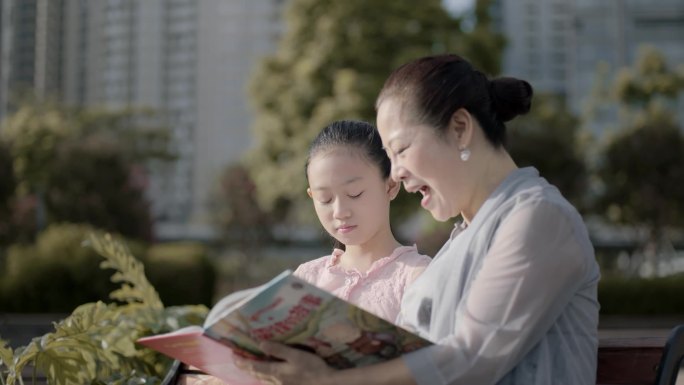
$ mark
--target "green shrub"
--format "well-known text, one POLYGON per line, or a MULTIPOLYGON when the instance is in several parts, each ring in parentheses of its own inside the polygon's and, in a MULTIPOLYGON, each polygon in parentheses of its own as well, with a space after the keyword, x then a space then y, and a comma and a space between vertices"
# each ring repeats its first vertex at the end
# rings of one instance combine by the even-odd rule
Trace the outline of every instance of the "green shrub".
POLYGON ((98 268, 101 260, 93 250, 82 246, 87 234, 97 232, 89 225, 59 224, 50 226, 40 234, 33 245, 14 245, 9 248, 5 263, 5 267, 0 286, 0 302, 4 311, 11 312, 70 312, 82 303, 108 299, 108 294, 116 287, 108 280, 108 273, 98 268))
POLYGON ((607 276, 602 279, 599 285, 598 295, 602 315, 684 315, 684 274, 678 274, 666 277, 644 279, 640 278, 628 278, 607 276))
POLYGON ((208 254, 207 248, 201 244, 192 242, 160 243, 152 246, 148 249, 145 259, 145 263, 148 279, 157 290, 164 304, 169 305, 202 304, 210 306, 214 295, 216 278, 216 269, 208 254))
MULTIPOLYGON (((109 294, 115 287, 108 278, 108 273, 100 268, 101 258, 90 248, 82 247, 87 234, 97 232, 90 225, 59 224, 52 225, 40 234, 34 245, 14 245, 8 249, 4 265, 0 270, 0 308, 7 312, 45 312, 68 313, 82 303, 107 300, 109 294)), ((146 250, 146 245, 125 240, 131 247, 133 255, 139 256, 153 285, 158 288, 162 302, 167 305, 199 304, 210 305, 214 294, 215 270, 204 246, 197 243, 171 243, 155 245, 146 250)))

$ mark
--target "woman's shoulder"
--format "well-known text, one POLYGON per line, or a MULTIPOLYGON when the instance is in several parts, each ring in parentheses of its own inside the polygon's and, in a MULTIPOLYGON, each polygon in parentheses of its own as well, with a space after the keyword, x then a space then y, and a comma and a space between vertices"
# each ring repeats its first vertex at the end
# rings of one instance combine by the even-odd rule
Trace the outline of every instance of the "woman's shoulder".
POLYGON ((519 210, 539 212, 547 212, 567 218, 572 222, 582 222, 581 216, 575 207, 564 197, 559 189, 544 178, 540 176, 537 170, 531 167, 527 167, 519 170, 508 180, 508 183, 503 190, 509 190, 501 195, 507 196, 494 205, 494 211, 501 215, 505 216, 511 213, 519 210))

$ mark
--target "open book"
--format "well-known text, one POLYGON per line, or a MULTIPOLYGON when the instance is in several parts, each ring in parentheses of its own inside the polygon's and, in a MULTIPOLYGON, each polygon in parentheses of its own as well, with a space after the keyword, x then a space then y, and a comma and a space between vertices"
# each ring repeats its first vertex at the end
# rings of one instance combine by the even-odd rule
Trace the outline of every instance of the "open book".
POLYGON ((137 342, 236 385, 251 385, 259 382, 232 364, 233 355, 259 360, 275 361, 264 353, 258 347, 260 341, 269 340, 281 343, 317 354, 331 366, 340 369, 366 365, 394 358, 411 351, 430 345, 429 341, 364 310, 285 271, 264 285, 229 295, 214 306, 206 320, 204 327, 191 327, 165 334, 141 338, 137 342))

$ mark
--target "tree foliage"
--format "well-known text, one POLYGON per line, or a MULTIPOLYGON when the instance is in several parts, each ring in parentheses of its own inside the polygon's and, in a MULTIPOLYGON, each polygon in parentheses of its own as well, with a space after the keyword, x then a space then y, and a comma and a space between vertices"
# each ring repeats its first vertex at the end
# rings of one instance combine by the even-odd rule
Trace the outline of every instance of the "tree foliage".
POLYGON ((603 190, 598 203, 610 220, 618 223, 646 225, 653 231, 657 232, 669 226, 684 226, 684 136, 671 117, 666 115, 658 115, 653 111, 647 120, 643 120, 613 136, 604 151, 598 174, 603 184, 603 190))
MULTIPOLYGON (((418 7, 414 3, 388 0, 368 2, 361 0, 340 1, 326 0, 293 0, 287 10, 285 35, 280 42, 277 52, 263 61, 253 77, 250 88, 253 103, 256 109, 256 120, 253 127, 258 146, 249 156, 250 171, 258 188, 259 203, 267 210, 281 217, 313 216, 305 194, 304 165, 310 140, 327 124, 336 119, 352 119, 375 120, 374 101, 385 79, 393 69, 410 60, 421 56, 449 52, 476 52, 472 43, 466 51, 468 36, 460 31, 459 21, 450 17, 438 0, 424 1, 418 7)), ((500 52, 493 52, 489 55, 474 57, 474 63, 477 67, 498 69, 500 52), (482 59, 497 63, 481 63, 482 59)), ((476 38, 483 43, 489 35, 478 29, 476 38)), ((401 212, 401 204, 394 204, 393 213, 401 212)), ((484 47, 499 46, 482 43, 484 47)))
POLYGON ((88 140, 76 140, 62 145, 57 150, 53 160, 46 169, 47 173, 45 181, 47 187, 44 196, 46 210, 51 221, 78 223, 87 223, 102 229, 118 232, 125 236, 148 240, 152 239, 152 222, 149 205, 145 197, 144 171, 126 158, 120 144, 95 137, 88 140))
POLYGON ((214 219, 222 233, 221 239, 229 245, 238 246, 243 249, 257 246, 270 239, 270 233, 272 221, 267 213, 263 211, 256 201, 256 187, 246 167, 241 164, 232 164, 225 168, 220 178, 212 200, 214 219))
POLYGON ((16 188, 16 181, 13 170, 11 154, 8 146, 0 141, 0 218, 8 218, 5 220, 0 220, 0 245, 8 243, 11 238, 13 223, 11 223, 12 209, 14 192, 16 188))
POLYGON ((508 148, 513 158, 519 166, 534 166, 539 170, 541 175, 551 183, 558 187, 563 194, 578 207, 584 207, 585 195, 588 183, 587 167, 584 161, 583 141, 580 136, 578 119, 568 111, 562 98, 556 96, 540 94, 534 97, 532 108, 529 114, 515 119, 508 126, 508 148))
MULTIPOLYGON (((27 222, 24 217, 27 209, 40 227, 63 221, 92 223, 102 228, 138 238, 149 239, 151 234, 151 219, 144 197, 145 180, 144 165, 150 159, 171 159, 173 155, 168 152, 168 132, 156 124, 155 115, 148 111, 132 110, 114 111, 69 107, 49 102, 30 102, 20 105, 16 111, 4 121, 0 133, 0 143, 9 149, 16 188, 11 198, 1 197, 5 202, 13 201, 14 208, 13 215, 17 220, 27 222)), ((0 220, 0 226, 8 222, 9 216, 0 220)))
POLYGON ((493 32, 493 24, 490 12, 490 9, 495 0, 479 0, 475 2, 472 16, 473 28, 459 40, 459 44, 458 53, 467 58, 479 68, 480 70, 489 75, 497 75, 501 70, 501 56, 506 44, 506 38, 501 34, 493 32))
POLYGON ((603 185, 596 206, 610 220, 617 223, 647 226, 649 233, 646 248, 657 258, 659 245, 666 228, 681 227, 684 223, 684 134, 680 123, 676 121, 676 98, 684 89, 684 72, 670 69, 661 53, 649 48, 643 48, 632 67, 621 69, 612 84, 614 102, 618 104, 622 112, 621 129, 609 137, 605 144, 597 171, 603 185))

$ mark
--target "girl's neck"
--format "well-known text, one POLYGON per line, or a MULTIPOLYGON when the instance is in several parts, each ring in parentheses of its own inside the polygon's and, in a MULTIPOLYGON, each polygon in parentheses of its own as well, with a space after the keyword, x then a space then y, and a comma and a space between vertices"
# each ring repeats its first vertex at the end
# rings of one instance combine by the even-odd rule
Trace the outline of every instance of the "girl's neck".
POLYGON ((394 237, 391 233, 391 231, 387 231, 386 234, 377 234, 372 239, 365 243, 360 245, 346 245, 344 254, 340 258, 339 266, 349 270, 357 270, 361 272, 367 272, 375 261, 392 254, 396 248, 402 246, 394 237))

